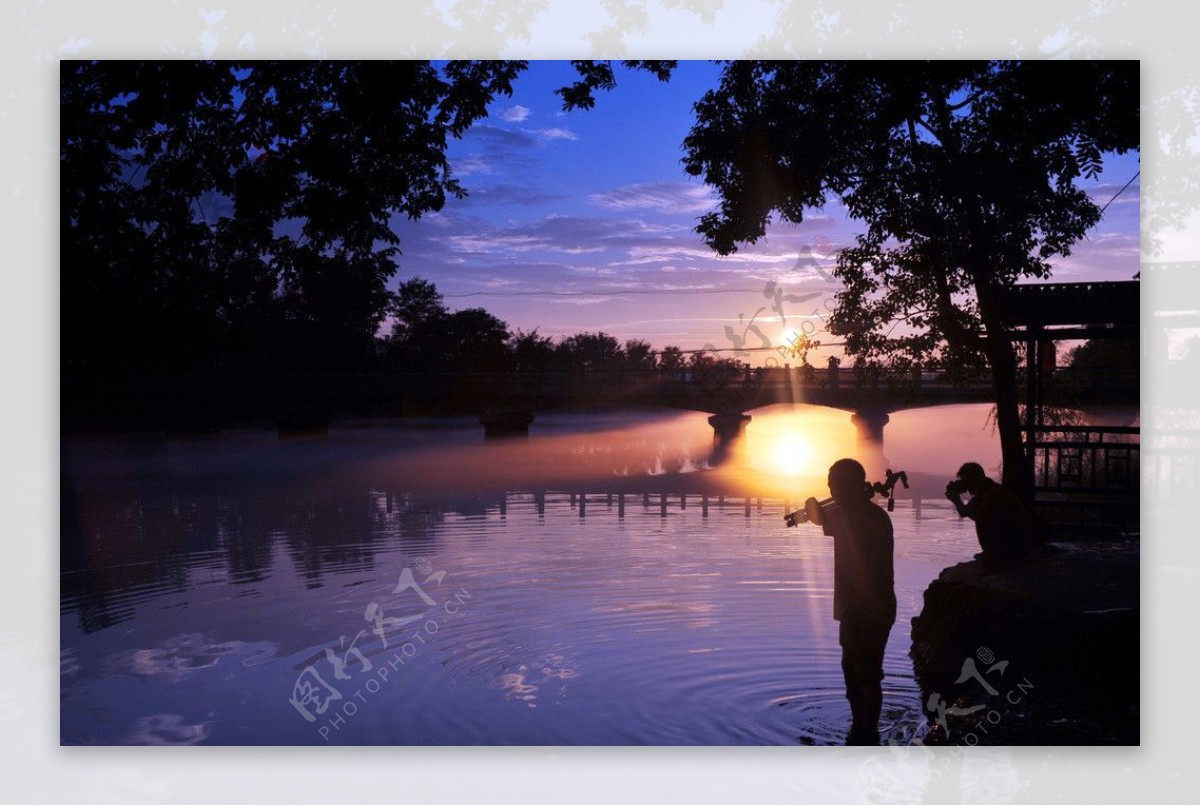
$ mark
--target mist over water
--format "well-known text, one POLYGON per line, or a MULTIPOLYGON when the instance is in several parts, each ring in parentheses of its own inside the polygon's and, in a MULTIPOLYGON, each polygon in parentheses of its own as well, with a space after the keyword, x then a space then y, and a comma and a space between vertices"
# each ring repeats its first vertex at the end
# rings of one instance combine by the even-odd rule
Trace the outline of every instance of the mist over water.
MULTIPOLYGON (((527 439, 485 440, 477 422, 461 419, 333 427, 327 436, 289 440, 262 431, 193 439, 64 437, 61 602, 61 739, 66 744, 795 744, 841 743, 849 722, 832 611, 832 545, 815 527, 784 528, 782 515, 809 495, 821 495, 829 461, 855 452, 857 436, 846 412, 776 406, 754 412, 742 447, 721 467, 709 467, 713 436, 704 414, 660 411, 539 415, 527 439), (323 713, 309 701, 310 722, 293 701, 306 682, 329 700, 323 713)), ((885 657, 884 733, 901 741, 924 727, 909 657, 909 621, 919 610, 923 590, 941 569, 977 551, 973 530, 938 496, 915 502, 916 483, 894 510, 898 614, 885 657)), ((992 466, 998 453, 982 405, 893 414, 882 451, 895 468, 941 480, 967 458, 992 466)))

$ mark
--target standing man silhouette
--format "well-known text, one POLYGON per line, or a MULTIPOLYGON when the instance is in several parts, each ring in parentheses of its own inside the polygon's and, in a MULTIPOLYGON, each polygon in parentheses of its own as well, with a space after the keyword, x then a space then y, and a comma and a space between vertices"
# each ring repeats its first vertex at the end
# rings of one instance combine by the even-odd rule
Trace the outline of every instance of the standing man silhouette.
POLYGON ((847 739, 848 744, 879 744, 879 723, 882 706, 883 657, 888 637, 896 616, 893 565, 894 540, 892 523, 886 512, 872 502, 863 465, 852 459, 841 459, 830 466, 828 482, 834 504, 821 511, 820 526, 834 541, 834 589, 833 616, 839 623, 839 642, 842 648, 842 667, 853 721, 847 739))

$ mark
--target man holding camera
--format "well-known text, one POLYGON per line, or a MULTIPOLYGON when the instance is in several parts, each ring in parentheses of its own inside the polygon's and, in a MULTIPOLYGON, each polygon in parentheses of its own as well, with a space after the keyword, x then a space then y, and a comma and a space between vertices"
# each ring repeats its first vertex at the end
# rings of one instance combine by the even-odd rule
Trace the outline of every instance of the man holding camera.
POLYGON ((975 521, 977 536, 982 550, 974 557, 988 567, 996 568, 1008 565, 1020 558, 1031 547, 1033 524, 1028 512, 1018 495, 986 476, 981 465, 967 461, 958 471, 956 479, 947 484, 945 495, 954 505, 960 517, 968 517, 975 521), (961 496, 968 492, 972 498, 964 504, 961 496))
POLYGON ((888 513, 871 501, 872 493, 863 466, 853 459, 841 459, 831 466, 828 479, 833 504, 822 507, 819 520, 814 518, 834 540, 834 619, 839 621, 839 642, 842 648, 842 666, 853 719, 847 744, 879 744, 878 726, 882 707, 883 656, 888 637, 896 615, 896 600, 893 583, 893 529, 888 513))

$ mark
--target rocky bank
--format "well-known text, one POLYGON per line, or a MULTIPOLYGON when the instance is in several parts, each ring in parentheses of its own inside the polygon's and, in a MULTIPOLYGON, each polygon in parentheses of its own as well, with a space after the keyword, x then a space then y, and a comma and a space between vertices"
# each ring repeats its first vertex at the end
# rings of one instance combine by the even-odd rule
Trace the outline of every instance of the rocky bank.
POLYGON ((922 614, 913 619, 911 655, 931 726, 925 744, 1044 745, 1139 745, 1139 545, 1136 540, 1045 544, 1014 566, 992 571, 974 560, 946 568, 925 592, 922 614))

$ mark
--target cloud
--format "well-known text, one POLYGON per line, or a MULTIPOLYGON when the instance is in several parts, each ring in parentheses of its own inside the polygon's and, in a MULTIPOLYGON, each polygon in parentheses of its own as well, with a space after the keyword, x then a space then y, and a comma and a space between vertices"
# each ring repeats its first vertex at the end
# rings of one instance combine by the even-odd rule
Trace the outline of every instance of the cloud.
POLYGON ((446 236, 443 241, 444 247, 454 251, 503 256, 508 253, 542 251, 563 254, 582 254, 613 250, 619 253, 632 248, 642 248, 658 242, 669 229, 640 221, 557 215, 541 219, 499 227, 486 225, 479 221, 462 221, 456 234, 446 236))
POLYGON ((714 208, 716 199, 709 187, 673 182, 635 183, 634 184, 589 196, 589 200, 600 207, 619 210, 646 209, 664 213, 697 213, 708 212, 714 208))
POLYGON ((790 267, 796 260, 796 252, 770 252, 745 250, 726 256, 719 256, 703 245, 672 245, 661 241, 647 246, 631 246, 627 252, 627 260, 615 261, 612 265, 641 265, 685 261, 697 261, 712 262, 727 266, 740 265, 790 267))
POLYGON ((1085 190, 1092 202, 1100 206, 1109 205, 1140 205, 1140 183, 1135 182, 1127 187, 1122 184, 1101 184, 1085 190))
POLYGON ((452 168, 455 175, 462 177, 476 175, 489 175, 494 173, 491 163, 478 155, 470 155, 465 157, 452 159, 452 168))
POLYGON ((560 128, 547 128, 532 131, 534 134, 546 140, 564 139, 573 141, 578 139, 578 135, 568 129, 560 128))
POLYGON ((458 204, 475 204, 498 205, 502 204, 521 205, 533 205, 570 198, 568 194, 549 191, 537 185, 498 183, 496 184, 472 186, 468 187, 468 197, 458 204))
POLYGON ((535 151, 554 141, 579 139, 575 133, 563 128, 533 129, 514 129, 488 125, 478 125, 469 129, 461 141, 454 141, 448 150, 448 154, 457 174, 461 176, 499 174, 509 174, 518 175, 528 171, 535 166, 535 151))
POLYGON ((1126 233, 1106 231, 1094 234, 1074 245, 1071 257, 1054 259, 1052 280, 1061 282, 1076 280, 1128 280, 1140 269, 1140 240, 1138 236, 1126 233))
POLYGON ((480 141, 488 147, 497 148, 513 148, 530 147, 537 144, 537 140, 533 133, 529 132, 486 125, 477 125, 468 130, 466 137, 473 141, 480 141))
POLYGON ((514 105, 503 110, 501 114, 502 119, 509 122, 520 122, 529 117, 531 110, 525 106, 519 105, 514 105))

